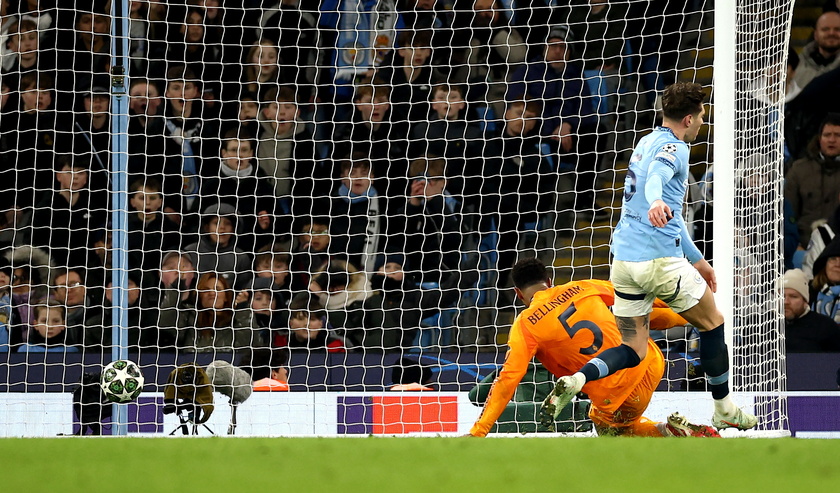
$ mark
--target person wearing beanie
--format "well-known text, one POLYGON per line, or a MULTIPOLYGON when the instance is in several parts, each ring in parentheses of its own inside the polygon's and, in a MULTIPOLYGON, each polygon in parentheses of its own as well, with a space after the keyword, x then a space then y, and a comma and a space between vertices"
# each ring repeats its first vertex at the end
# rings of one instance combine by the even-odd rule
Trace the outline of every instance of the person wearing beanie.
POLYGON ((791 269, 785 272, 783 279, 784 296, 785 338, 786 351, 790 353, 797 352, 833 352, 840 351, 840 327, 829 317, 811 310, 808 304, 810 298, 809 294, 808 279, 805 273, 799 269, 791 269))

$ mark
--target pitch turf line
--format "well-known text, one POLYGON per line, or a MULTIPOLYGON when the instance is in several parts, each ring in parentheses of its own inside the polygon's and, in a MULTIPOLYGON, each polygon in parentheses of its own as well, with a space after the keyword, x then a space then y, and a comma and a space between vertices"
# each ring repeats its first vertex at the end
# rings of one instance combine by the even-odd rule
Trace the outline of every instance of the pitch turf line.
POLYGON ((4 492, 161 492, 336 491, 452 491, 503 491, 600 491, 645 492, 690 490, 740 492, 767 491, 833 491, 840 482, 837 458, 840 454, 840 440, 751 440, 599 438, 530 440, 493 440, 466 438, 379 438, 357 439, 301 438, 187 438, 165 439, 113 438, 73 438, 65 439, 0 439, 0 470, 4 492))

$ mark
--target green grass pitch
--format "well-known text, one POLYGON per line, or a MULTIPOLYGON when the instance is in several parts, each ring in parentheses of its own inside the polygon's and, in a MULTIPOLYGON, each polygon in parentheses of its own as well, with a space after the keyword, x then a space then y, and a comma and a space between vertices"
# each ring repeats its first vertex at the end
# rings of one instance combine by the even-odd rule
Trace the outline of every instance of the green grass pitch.
POLYGON ((840 483, 840 440, 764 439, 665 439, 613 438, 483 439, 465 438, 215 438, 106 438, 0 439, 0 468, 4 492, 170 492, 376 491, 400 492, 471 491, 645 492, 672 491, 770 492, 781 491, 835 491, 840 483))

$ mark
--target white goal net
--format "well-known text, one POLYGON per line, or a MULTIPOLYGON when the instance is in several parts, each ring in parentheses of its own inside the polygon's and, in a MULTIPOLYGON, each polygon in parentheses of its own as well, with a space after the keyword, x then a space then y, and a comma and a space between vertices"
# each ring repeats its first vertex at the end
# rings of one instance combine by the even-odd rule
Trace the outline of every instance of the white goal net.
MULTIPOLYGON (((781 109, 791 2, 738 0, 736 21, 735 52, 736 90, 726 96, 737 111, 733 135, 714 135, 715 108, 723 95, 713 89, 716 33, 712 0, 276 0, 232 2, 217 0, 79 0, 73 3, 41 1, 2 2, 0 142, 0 436, 102 433, 170 433, 210 418, 197 432, 252 434, 463 433, 481 411, 485 387, 475 387, 504 361, 508 330, 522 305, 514 296, 509 272, 517 259, 537 256, 548 266, 556 284, 583 279, 608 279, 610 234, 619 217, 625 169, 634 144, 659 122, 657 95, 676 80, 698 82, 708 91, 710 121, 691 150, 692 187, 686 217, 706 258, 712 257, 711 238, 732 238, 734 264, 732 303, 733 385, 771 431, 787 427, 781 297, 776 281, 781 272, 781 109), (166 394, 178 365, 193 363, 202 370, 215 360, 243 368, 256 390, 238 407, 217 392, 212 418, 204 394, 166 394), (97 385, 103 366, 122 357, 137 363, 145 379, 144 393, 129 405, 100 406, 97 385), (735 183, 712 182, 713 145, 734 150, 735 183), (734 197, 734 222, 722 232, 712 220, 712 185, 717 195, 734 197), (391 392, 428 386, 432 392, 391 392)), ((689 327, 655 335, 668 364, 650 415, 660 419, 686 402, 699 402, 695 421, 709 421, 711 404, 698 363, 696 332, 689 327)), ((524 382, 500 431, 539 431, 537 407, 554 377, 538 366, 524 382)), ((564 414, 565 431, 589 431, 584 402, 564 414)))

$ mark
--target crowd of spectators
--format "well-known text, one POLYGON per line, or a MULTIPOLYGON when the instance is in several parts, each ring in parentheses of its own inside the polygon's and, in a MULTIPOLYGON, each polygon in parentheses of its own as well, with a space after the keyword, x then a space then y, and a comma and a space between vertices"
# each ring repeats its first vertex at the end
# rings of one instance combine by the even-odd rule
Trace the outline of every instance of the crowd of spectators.
POLYGON ((836 90, 840 77, 840 2, 828 0, 814 26, 813 39, 797 53, 791 50, 788 57, 784 139, 786 153, 784 194, 785 204, 785 262, 787 269, 783 282, 787 351, 792 352, 840 352, 840 237, 835 236, 840 227, 840 102, 836 90))
MULTIPOLYGON (((580 16, 579 8, 536 6, 533 17, 500 0, 363 2, 323 1, 316 9, 295 0, 244 2, 244 7, 225 6, 217 0, 130 1, 126 90, 129 96, 127 249, 129 344, 154 350, 225 351, 263 346, 403 349, 416 343, 418 332, 477 288, 504 289, 509 266, 552 210, 559 174, 580 171, 575 206, 580 214, 598 214, 592 191, 599 120, 569 22, 580 16), (489 242, 493 265, 478 253, 480 244, 489 242), (501 270, 491 281, 478 273, 483 260, 485 269, 501 270)), ((2 1, 2 119, 0 133, 3 263, 3 348, 22 351, 103 350, 111 344, 113 223, 108 214, 111 183, 111 20, 108 1, 81 1, 71 11, 43 1, 2 1)), ((616 67, 615 52, 603 64, 593 50, 585 68, 616 67)), ((592 12, 605 14, 609 2, 595 1, 592 12)))
MULTIPOLYGON (((401 350, 417 344, 419 330, 465 302, 475 304, 478 290, 506 290, 509 268, 521 252, 535 249, 540 227, 571 232, 575 219, 605 219, 609 214, 596 203, 595 178, 605 134, 615 128, 621 85, 632 79, 643 107, 652 108, 657 90, 676 79, 676 55, 660 46, 677 44, 686 13, 701 2, 646 2, 507 0, 321 0, 247 0, 234 7, 217 0, 130 1, 126 90, 128 97, 128 310, 130 345, 150 350, 227 351, 264 346, 401 350), (563 221, 559 221, 557 197, 565 192, 574 198, 563 221)), ((81 0, 68 10, 42 0, 0 0, 0 86, 0 246, 0 347, 16 351, 105 350, 111 344, 113 223, 108 215, 111 183, 111 22, 109 1, 81 0)), ((814 45, 803 52, 791 101, 811 102, 836 72, 840 14, 828 12, 818 21, 814 45)), ((797 216, 835 214, 840 192, 796 191, 820 207, 789 199, 797 216)), ((808 156, 826 174, 839 150, 820 139, 808 156)), ((805 177, 800 188, 818 185, 804 165, 792 158, 791 172, 805 177)), ((803 248, 811 230, 800 220, 803 248)), ((503 308, 509 297, 488 297, 503 308)))

